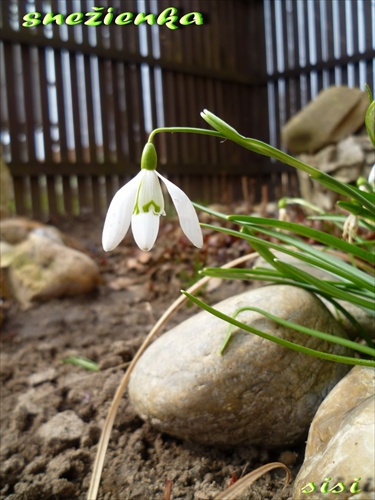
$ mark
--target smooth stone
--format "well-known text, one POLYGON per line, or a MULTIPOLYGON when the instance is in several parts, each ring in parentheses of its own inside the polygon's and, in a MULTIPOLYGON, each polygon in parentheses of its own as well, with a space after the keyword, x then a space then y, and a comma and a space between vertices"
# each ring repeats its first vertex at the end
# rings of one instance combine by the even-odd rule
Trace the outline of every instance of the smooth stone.
POLYGON ((317 494, 326 477, 331 477, 330 487, 334 487, 339 481, 344 483, 346 490, 339 494, 333 492, 322 495, 329 500, 334 498, 363 500, 375 498, 375 372, 373 368, 356 366, 339 382, 322 403, 311 425, 308 438, 304 462, 295 481, 294 486, 293 500, 297 500, 308 497, 316 498, 301 491, 310 482, 314 482, 317 487, 317 494), (350 492, 350 488, 356 478, 360 478, 358 487, 362 492, 350 492))
POLYGON ((99 267, 88 255, 59 243, 39 234, 31 233, 27 239, 5 254, 5 260, 7 267, 7 279, 11 293, 26 308, 33 300, 47 300, 63 296, 72 296, 87 293, 95 289, 100 280, 99 267))
POLYGON ((282 141, 291 153, 312 153, 319 150, 328 144, 336 143, 342 139, 354 133, 364 124, 365 115, 369 104, 367 94, 361 90, 344 86, 333 86, 321 91, 316 98, 290 119, 282 130, 282 141))
MULTIPOLYGON (((162 431, 181 438, 210 445, 227 446, 246 444, 274 447, 292 444, 305 438, 312 419, 324 397, 349 369, 346 365, 325 361, 296 352, 242 330, 234 330, 232 338, 223 356, 219 352, 228 331, 228 323, 203 310, 177 326, 159 338, 146 350, 133 371, 129 385, 130 400, 140 417, 162 431)), ((215 308, 231 316, 239 307, 255 306, 293 322, 343 337, 344 332, 319 299, 300 288, 283 285, 272 285, 248 291, 220 302, 215 308)), ((347 354, 346 349, 280 326, 253 311, 244 311, 237 318, 256 328, 293 342, 298 342, 311 348, 333 353, 347 354)))

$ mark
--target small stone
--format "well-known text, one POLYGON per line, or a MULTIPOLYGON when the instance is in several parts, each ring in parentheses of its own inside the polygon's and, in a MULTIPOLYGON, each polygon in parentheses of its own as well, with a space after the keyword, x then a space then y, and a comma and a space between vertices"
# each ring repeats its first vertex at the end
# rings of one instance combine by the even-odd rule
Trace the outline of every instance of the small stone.
POLYGON ((49 446, 53 446, 58 443, 73 444, 80 439, 85 429, 86 424, 71 410, 68 410, 57 414, 39 428, 38 434, 45 442, 49 446))
POLYGON ((28 382, 30 386, 36 386, 44 383, 45 382, 54 381, 57 375, 56 369, 52 367, 49 368, 41 372, 35 373, 28 377, 28 382))
POLYGON ((374 479, 375 463, 375 394, 375 368, 355 366, 350 372, 330 393, 321 405, 312 423, 309 433, 306 450, 305 460, 295 481, 294 488, 293 500, 298 500, 306 497, 302 490, 308 483, 313 482, 319 490, 321 484, 327 476, 331 478, 330 488, 334 486, 339 482, 343 482, 346 488, 345 493, 326 493, 323 497, 329 500, 336 498, 362 500, 375 498, 375 483, 374 479), (360 479, 357 490, 363 491, 356 494, 350 492, 350 488, 356 478, 360 479))
MULTIPOLYGON (((203 310, 177 326, 155 341, 141 357, 132 374, 129 386, 129 396, 138 415, 162 431, 186 439, 210 445, 233 446, 240 444, 260 445, 271 448, 295 443, 305 438, 309 426, 323 398, 348 370, 348 366, 322 360, 290 350, 272 342, 247 332, 234 330, 232 339, 223 355, 219 353, 228 331, 228 324, 203 310)), ((215 308, 231 316, 239 307, 255 306, 280 317, 311 328, 340 336, 346 335, 319 299, 312 294, 296 287, 280 285, 274 285, 251 290, 217 304, 215 308)), ((342 354, 348 352, 343 348, 280 326, 253 311, 244 311, 237 318, 253 327, 293 342, 298 342, 313 349, 342 354)))
POLYGON ((39 402, 47 400, 52 404, 56 404, 57 407, 61 401, 61 397, 57 392, 54 386, 48 382, 31 388, 25 392, 19 395, 14 410, 14 415, 13 426, 19 431, 23 431, 30 430, 36 417, 40 417, 43 412, 43 407, 39 402))

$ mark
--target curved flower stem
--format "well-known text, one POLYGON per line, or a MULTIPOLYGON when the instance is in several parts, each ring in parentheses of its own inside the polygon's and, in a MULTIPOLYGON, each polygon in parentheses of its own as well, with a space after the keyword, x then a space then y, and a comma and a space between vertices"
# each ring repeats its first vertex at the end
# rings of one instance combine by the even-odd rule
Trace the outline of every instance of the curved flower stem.
POLYGON ((244 148, 265 156, 273 158, 306 173, 311 177, 332 190, 342 195, 355 199, 362 206, 366 208, 372 213, 374 212, 373 200, 369 198, 357 188, 344 184, 322 171, 305 163, 298 159, 293 157, 282 151, 259 140, 246 137, 241 135, 234 129, 213 114, 206 111, 204 118, 215 130, 204 129, 192 127, 163 127, 153 130, 149 136, 148 142, 151 143, 157 133, 167 132, 172 133, 192 133, 217 137, 226 140, 231 140, 244 148))
POLYGON ((227 139, 225 136, 218 132, 213 130, 196 128, 190 127, 164 127, 158 128, 153 130, 149 136, 148 142, 152 142, 156 134, 165 132, 172 133, 194 133, 204 135, 212 136, 223 139, 227 139))

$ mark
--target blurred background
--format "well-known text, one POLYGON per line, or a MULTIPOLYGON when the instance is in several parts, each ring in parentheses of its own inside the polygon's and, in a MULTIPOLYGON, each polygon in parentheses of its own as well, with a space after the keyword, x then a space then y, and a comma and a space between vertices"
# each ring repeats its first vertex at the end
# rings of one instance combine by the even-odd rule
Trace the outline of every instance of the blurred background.
MULTIPOLYGON (((207 127, 199 113, 206 107, 246 135, 281 147, 280 134, 282 126, 323 89, 336 84, 363 89, 366 83, 374 90, 375 72, 375 0, 91 0, 9 0, 0 2, 1 16, 0 52, 1 64, 1 131, 2 159, 9 166, 14 186, 14 213, 48 221, 54 215, 104 214, 115 191, 138 170, 142 150, 150 132, 156 127, 173 126, 207 127), (89 12, 100 6, 114 9, 115 14, 129 11, 159 14, 168 7, 177 7, 179 16, 195 10, 203 14, 204 24, 184 26, 172 31, 166 26, 140 24, 98 26, 42 24, 34 28, 22 27, 23 17, 27 12, 56 13, 89 12)), ((250 203, 298 195, 298 179, 292 169, 228 143, 223 144, 215 138, 186 134, 160 134, 154 139, 159 157, 159 171, 178 184, 196 201, 207 203, 245 199, 250 203)))

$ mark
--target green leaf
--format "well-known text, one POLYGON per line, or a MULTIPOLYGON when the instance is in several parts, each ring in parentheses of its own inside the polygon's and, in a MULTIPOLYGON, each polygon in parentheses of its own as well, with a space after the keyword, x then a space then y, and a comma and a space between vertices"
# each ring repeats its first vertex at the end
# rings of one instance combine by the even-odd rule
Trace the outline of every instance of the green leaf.
MULTIPOLYGON (((246 239, 259 254, 270 264, 275 267, 274 262, 275 258, 268 248, 276 250, 318 267, 343 278, 355 282, 359 286, 363 286, 374 292, 374 279, 370 276, 356 268, 347 264, 341 260, 316 249, 311 245, 306 244, 296 239, 292 239, 286 235, 279 233, 270 233, 283 241, 289 243, 289 246, 264 240, 246 232, 247 227, 241 232, 236 231, 226 228, 216 227, 217 231, 246 239), (301 251, 292 250, 293 247, 301 251)), ((270 234, 266 229, 258 227, 256 229, 266 234, 270 234)), ((214 227, 206 224, 202 224, 203 227, 214 227)))
MULTIPOLYGON (((375 283, 373 277, 353 266, 347 263, 343 260, 322 249, 316 248, 315 246, 296 239, 288 235, 263 228, 257 227, 255 229, 263 234, 267 235, 274 238, 278 238, 281 242, 285 243, 289 246, 284 245, 280 245, 276 248, 276 244, 271 243, 261 240, 260 244, 266 244, 270 247, 281 251, 296 258, 342 278, 355 282, 359 287, 362 286, 374 292, 375 294, 375 283)), ((371 254, 373 263, 375 256, 371 254)))
POLYGON ((337 204, 340 207, 348 211, 354 215, 355 215, 368 219, 375 221, 375 213, 366 209, 362 206, 357 203, 350 202, 346 201, 338 201, 337 204))
POLYGON ((226 220, 228 216, 219 212, 194 202, 193 201, 193 206, 197 209, 209 214, 217 218, 226 220))
POLYGON ((227 217, 227 219, 236 223, 249 226, 267 226, 289 231, 310 239, 327 246, 355 256, 363 260, 370 262, 374 262, 375 257, 373 253, 362 249, 334 236, 318 230, 296 223, 282 221, 266 218, 236 215, 231 215, 227 217))
POLYGON ((373 206, 369 200, 365 197, 361 191, 348 184, 343 183, 314 167, 312 167, 301 161, 261 141, 254 139, 245 137, 240 134, 223 120, 207 110, 200 115, 218 132, 223 136, 239 145, 256 153, 276 159, 282 162, 307 173, 313 178, 333 191, 350 198, 356 199, 359 203, 367 208, 371 211, 373 206))
POLYGON ((276 259, 275 262, 275 267, 284 271, 288 275, 299 281, 305 282, 316 286, 320 290, 331 296, 354 304, 369 310, 373 309, 374 305, 374 300, 367 300, 357 295, 342 290, 332 285, 325 281, 315 277, 289 264, 280 261, 276 259))
POLYGON ((238 321, 210 306, 194 296, 185 291, 181 292, 190 299, 190 300, 203 309, 219 318, 241 329, 257 335, 268 340, 270 340, 280 345, 302 353, 312 355, 321 359, 353 365, 358 365, 375 367, 375 361, 355 358, 327 353, 308 348, 300 345, 271 335, 251 327, 250 326, 238 321))
POLYGON ((79 356, 69 356, 71 357, 64 358, 62 361, 63 364, 71 364, 77 366, 79 366, 87 370, 94 371, 99 371, 100 369, 99 365, 95 362, 87 358, 79 356))
POLYGON ((372 101, 370 105, 367 110, 365 118, 365 123, 368 134, 373 145, 375 148, 375 101, 372 101))
POLYGON ((239 313, 247 310, 256 312, 281 325, 286 327, 328 342, 334 343, 362 353, 375 358, 375 349, 344 338, 340 337, 303 326, 297 323, 291 322, 278 317, 260 308, 249 306, 244 306, 235 311, 233 318, 236 318, 239 313))

